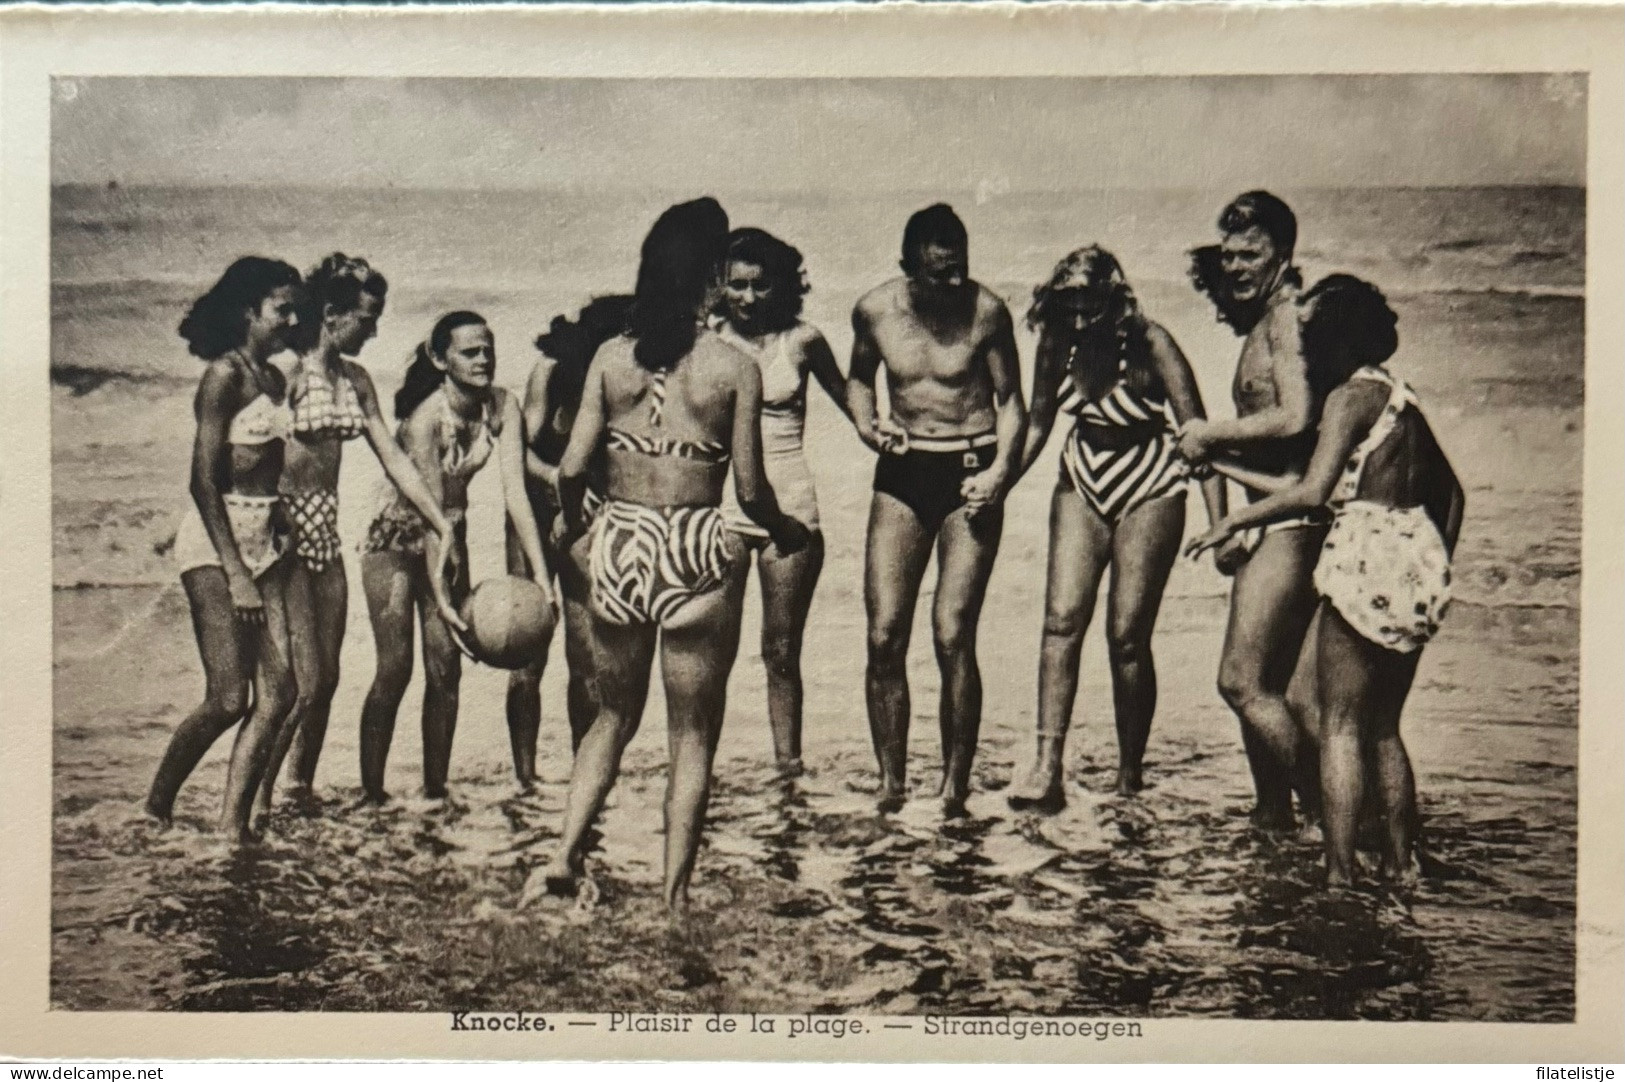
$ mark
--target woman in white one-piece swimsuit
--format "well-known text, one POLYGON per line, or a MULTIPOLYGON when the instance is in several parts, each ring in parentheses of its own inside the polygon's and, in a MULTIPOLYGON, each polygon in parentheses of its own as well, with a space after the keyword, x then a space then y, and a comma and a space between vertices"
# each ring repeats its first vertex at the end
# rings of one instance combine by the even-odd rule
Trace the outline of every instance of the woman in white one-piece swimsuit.
POLYGON ((800 769, 803 693, 800 660, 804 631, 826 550, 820 529, 814 481, 803 452, 808 378, 810 373, 845 414, 845 382, 829 346, 819 330, 799 319, 805 292, 801 252, 765 231, 744 227, 731 233, 716 328, 721 338, 758 361, 764 386, 761 427, 764 470, 782 510, 812 532, 808 547, 788 557, 767 544, 766 533, 742 512, 729 486, 722 508, 729 527, 755 549, 763 606, 761 653, 767 673, 769 713, 777 761, 789 773, 800 769))
POLYGON ((1215 545, 1242 529, 1329 507, 1335 515, 1316 568, 1315 584, 1322 598, 1315 633, 1305 648, 1313 651, 1328 884, 1347 885, 1353 879, 1356 830, 1369 766, 1384 826, 1382 873, 1393 878, 1409 874, 1417 827, 1413 773, 1398 725, 1423 645, 1435 634, 1450 602, 1450 561, 1461 526, 1464 492, 1409 388, 1382 367, 1397 348, 1396 318, 1378 289, 1349 275, 1331 275, 1302 297, 1303 346, 1311 383, 1326 399, 1316 447, 1303 479, 1278 478, 1216 464, 1215 469, 1273 494, 1235 512, 1188 548, 1193 553, 1215 545))

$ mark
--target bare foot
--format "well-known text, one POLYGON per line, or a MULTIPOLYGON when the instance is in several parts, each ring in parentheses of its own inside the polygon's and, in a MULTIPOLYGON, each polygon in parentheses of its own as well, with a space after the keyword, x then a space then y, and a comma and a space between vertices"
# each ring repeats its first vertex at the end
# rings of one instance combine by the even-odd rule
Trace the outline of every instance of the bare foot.
POLYGON ((802 776, 805 772, 803 761, 799 757, 780 761, 776 765, 776 775, 781 780, 788 780, 802 776))
POLYGON ((583 873, 581 861, 573 862, 559 856, 549 864, 533 870, 529 875, 522 889, 517 908, 521 910, 528 908, 545 896, 570 897, 577 896, 583 873))
POLYGON ((1041 760, 1032 766, 1021 780, 1013 786, 1006 798, 1009 805, 1013 810, 1034 810, 1046 813, 1058 812, 1065 807, 1066 801, 1059 762, 1041 760))
POLYGON ((144 806, 144 811, 147 817, 154 821, 158 826, 166 828, 172 825, 172 809, 160 808, 150 800, 144 806))
POLYGON ((1121 765, 1118 770, 1115 787, 1116 793, 1121 796, 1131 796, 1140 792, 1144 786, 1142 771, 1139 766, 1133 766, 1121 765))

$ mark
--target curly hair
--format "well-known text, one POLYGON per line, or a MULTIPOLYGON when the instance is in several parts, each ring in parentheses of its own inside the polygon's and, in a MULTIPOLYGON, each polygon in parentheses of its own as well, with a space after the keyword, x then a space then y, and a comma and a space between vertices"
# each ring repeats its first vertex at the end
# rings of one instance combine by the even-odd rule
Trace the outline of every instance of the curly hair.
POLYGON ((1120 372, 1131 389, 1141 394, 1156 393, 1162 386, 1149 350, 1148 323, 1115 255, 1094 243, 1071 252, 1058 262, 1049 279, 1033 289, 1033 302, 1026 316, 1027 324, 1055 342, 1064 341, 1072 353, 1072 376, 1080 391, 1092 399, 1106 392, 1120 372), (1062 295, 1076 291, 1101 297, 1105 301, 1102 317, 1080 330, 1070 324, 1058 301, 1062 295))
POLYGON ((342 314, 359 308, 363 295, 375 296, 382 303, 387 296, 388 280, 364 259, 334 251, 305 275, 299 323, 295 330, 293 345, 301 352, 314 348, 320 337, 322 318, 327 306, 342 314))
MULTIPOLYGON (((804 267, 804 257, 798 249, 768 232, 754 227, 745 227, 735 230, 729 235, 724 264, 740 262, 757 266, 762 269, 769 290, 764 307, 763 328, 770 334, 793 327, 801 315, 805 296, 810 290, 804 267)), ((719 295, 716 305, 717 314, 727 316, 726 299, 719 295)))
MULTIPOLYGON (((1221 247, 1215 243, 1191 249, 1188 274, 1193 287, 1214 304, 1217 321, 1230 327, 1237 336, 1244 336, 1250 333, 1265 312, 1267 298, 1246 302, 1239 301, 1234 298, 1223 268, 1221 247)), ((1299 288, 1302 283, 1301 273, 1294 267, 1287 267, 1281 274, 1281 284, 1299 288)))
POLYGON ((194 302, 178 328, 179 335, 187 341, 189 352, 204 361, 213 361, 245 344, 249 319, 271 293, 280 288, 301 286, 298 270, 286 262, 257 256, 246 256, 234 261, 215 284, 194 302))
POLYGON ((537 349, 558 362, 549 380, 548 397, 562 408, 573 411, 580 403, 588 369, 600 346, 607 341, 626 333, 633 300, 631 295, 615 294, 595 297, 581 310, 574 321, 561 314, 551 320, 548 329, 533 340, 537 349))
POLYGON ((1397 318, 1383 293, 1374 285, 1352 275, 1336 273, 1322 279, 1303 295, 1302 345, 1309 383, 1318 400, 1346 381, 1361 367, 1384 365, 1398 349, 1397 318))

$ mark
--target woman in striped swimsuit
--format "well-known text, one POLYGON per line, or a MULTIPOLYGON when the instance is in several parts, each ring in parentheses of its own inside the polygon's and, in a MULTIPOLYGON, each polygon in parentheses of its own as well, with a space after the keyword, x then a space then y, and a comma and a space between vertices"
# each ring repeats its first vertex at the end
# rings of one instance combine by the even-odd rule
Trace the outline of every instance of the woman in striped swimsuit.
POLYGON ((808 530, 780 510, 763 472, 761 444, 762 379, 757 364, 700 324, 707 291, 723 254, 728 229, 726 214, 712 199, 673 206, 661 216, 644 242, 629 333, 605 343, 594 359, 558 475, 562 508, 572 535, 585 530, 583 503, 589 466, 600 447, 606 450, 606 501, 591 522, 591 586, 600 711, 577 750, 564 827, 556 860, 528 881, 522 903, 541 890, 570 892, 584 869, 586 839, 616 777, 623 751, 639 727, 658 646, 665 684, 671 760, 666 804, 665 901, 675 915, 687 908, 688 884, 698 848, 729 675, 738 647, 743 575, 740 554, 719 508, 730 466, 741 507, 787 555, 807 544, 808 530))
MULTIPOLYGON (((1175 427, 1205 414, 1191 369, 1171 335, 1143 315, 1115 256, 1095 245, 1071 253, 1059 263, 1049 281, 1036 289, 1028 322, 1040 331, 1031 418, 1021 468, 1025 472, 1037 458, 1060 410, 1075 417, 1061 455, 1061 474, 1052 501, 1047 593, 1039 679, 1037 758, 1008 796, 1012 807, 1054 810, 1065 804, 1062 777, 1064 742, 1073 712, 1081 649, 1103 573, 1111 565, 1107 631, 1119 749, 1118 793, 1131 795, 1142 787, 1141 764, 1155 708, 1157 691, 1150 642, 1163 591, 1183 534, 1187 469, 1175 452, 1175 427)), ((1210 477, 1202 485, 1210 522, 1225 514, 1223 481, 1210 477)))
POLYGON ((286 596, 297 696, 279 734, 259 795, 259 812, 269 812, 276 777, 292 747, 290 788, 309 798, 339 677, 340 652, 347 620, 348 584, 338 531, 338 481, 345 443, 363 436, 393 485, 441 538, 449 537, 450 527, 421 476, 387 428, 370 374, 352 359, 375 335, 387 293, 387 280, 365 261, 334 252, 305 277, 305 309, 296 332, 300 354, 292 374, 289 392, 292 426, 280 488, 292 529, 292 559, 286 596))

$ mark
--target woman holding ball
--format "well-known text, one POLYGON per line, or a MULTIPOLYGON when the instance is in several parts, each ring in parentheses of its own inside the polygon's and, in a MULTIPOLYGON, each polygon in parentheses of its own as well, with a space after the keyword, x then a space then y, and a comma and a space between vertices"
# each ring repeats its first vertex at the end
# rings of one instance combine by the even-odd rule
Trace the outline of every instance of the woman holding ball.
POLYGON ((442 315, 428 338, 416 348, 393 408, 400 423, 396 436, 452 524, 453 543, 443 546, 415 508, 390 484, 363 546, 362 577, 378 654, 378 666, 361 718, 361 774, 367 800, 385 802, 384 771, 398 709, 412 675, 414 616, 422 627, 426 685, 422 709, 424 793, 431 799, 444 799, 458 706, 461 663, 457 633, 468 629, 453 607, 468 594, 466 516, 468 483, 494 456, 499 464, 505 503, 537 585, 552 605, 548 565, 525 497, 523 427, 515 397, 494 384, 496 360, 493 336, 483 317, 467 310, 442 315))

